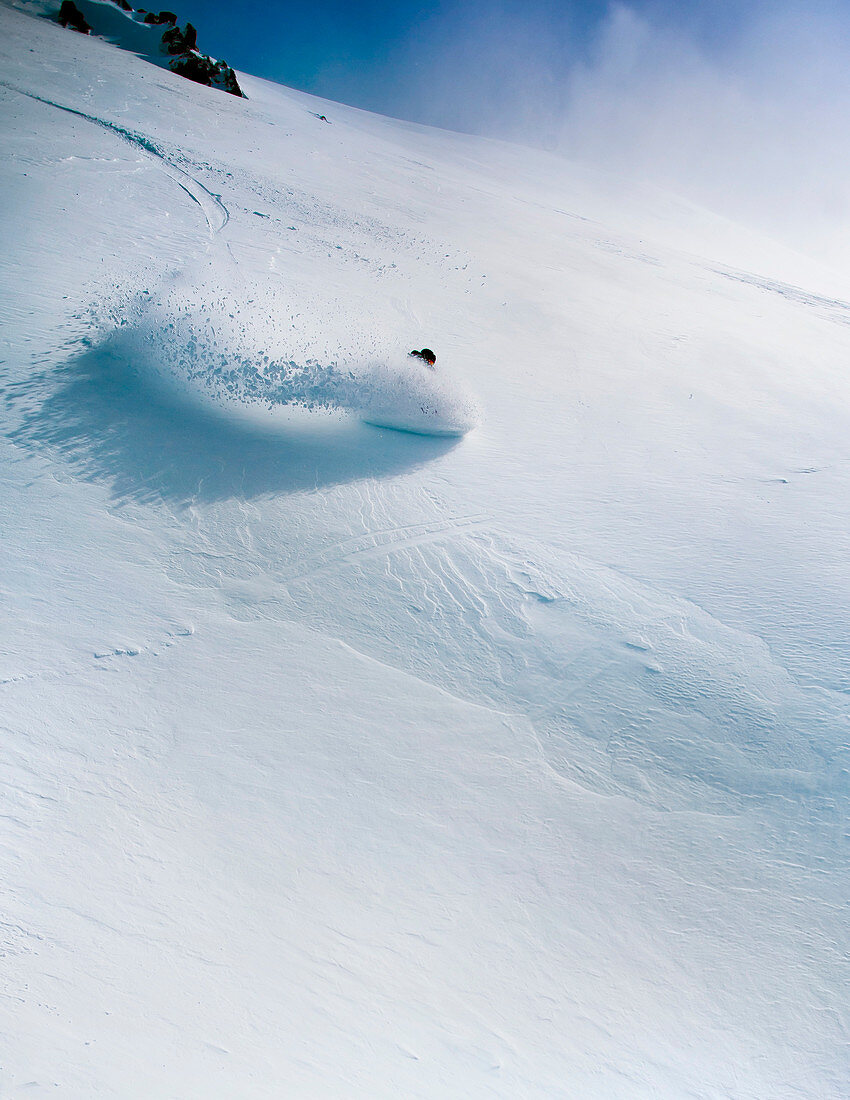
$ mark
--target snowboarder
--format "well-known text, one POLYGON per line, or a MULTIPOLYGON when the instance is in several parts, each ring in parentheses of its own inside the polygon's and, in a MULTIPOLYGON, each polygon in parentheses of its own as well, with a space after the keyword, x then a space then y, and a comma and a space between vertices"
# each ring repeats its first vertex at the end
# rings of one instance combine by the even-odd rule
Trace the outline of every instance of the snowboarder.
POLYGON ((435 369, 436 359, 436 355, 430 348, 424 348, 421 350, 414 350, 410 352, 410 356, 414 356, 423 360, 431 369, 435 369))

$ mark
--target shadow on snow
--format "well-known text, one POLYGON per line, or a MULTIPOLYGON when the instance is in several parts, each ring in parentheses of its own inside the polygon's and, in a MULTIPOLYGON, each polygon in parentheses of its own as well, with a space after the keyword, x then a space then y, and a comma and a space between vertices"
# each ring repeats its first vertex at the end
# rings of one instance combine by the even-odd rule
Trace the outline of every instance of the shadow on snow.
POLYGON ((19 445, 60 454, 79 477, 110 485, 116 500, 184 505, 312 490, 365 478, 399 475, 441 456, 458 443, 457 439, 424 437, 370 427, 354 419, 339 420, 318 412, 296 426, 257 427, 245 418, 207 410, 160 385, 112 350, 107 342, 72 359, 46 381, 44 377, 17 391, 29 407, 11 436, 19 445))

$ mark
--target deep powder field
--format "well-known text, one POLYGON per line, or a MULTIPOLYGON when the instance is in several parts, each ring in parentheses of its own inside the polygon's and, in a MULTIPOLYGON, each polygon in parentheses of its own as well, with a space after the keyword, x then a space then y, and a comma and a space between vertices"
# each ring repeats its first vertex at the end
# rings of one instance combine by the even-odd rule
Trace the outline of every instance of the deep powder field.
POLYGON ((845 1100, 850 1093, 848 934, 850 769, 850 281, 705 210, 644 185, 541 152, 387 119, 238 74, 247 100, 194 84, 109 42, 64 30, 26 3, 0 4, 0 462, 0 757, 2 761, 0 1095, 81 1097, 579 1097, 585 1100, 845 1100), (438 354, 434 369, 408 352, 428 346, 438 354))

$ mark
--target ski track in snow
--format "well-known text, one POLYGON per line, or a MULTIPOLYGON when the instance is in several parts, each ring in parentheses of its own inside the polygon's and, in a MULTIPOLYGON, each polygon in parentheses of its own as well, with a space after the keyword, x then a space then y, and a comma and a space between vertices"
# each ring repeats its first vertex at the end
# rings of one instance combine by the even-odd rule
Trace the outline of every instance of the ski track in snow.
POLYGON ((229 220, 229 213, 220 196, 213 194, 198 180, 176 165, 156 143, 144 135, 128 129, 118 124, 42 97, 34 93, 17 87, 0 79, 0 86, 34 101, 75 116, 102 128, 113 134, 150 158, 200 207, 212 236, 220 233, 229 220))
POLYGON ((735 282, 754 287, 765 292, 778 295, 789 301, 817 309, 832 321, 842 324, 850 324, 850 302, 835 298, 830 298, 803 290, 799 287, 747 272, 738 272, 717 268, 709 268, 713 273, 735 282))

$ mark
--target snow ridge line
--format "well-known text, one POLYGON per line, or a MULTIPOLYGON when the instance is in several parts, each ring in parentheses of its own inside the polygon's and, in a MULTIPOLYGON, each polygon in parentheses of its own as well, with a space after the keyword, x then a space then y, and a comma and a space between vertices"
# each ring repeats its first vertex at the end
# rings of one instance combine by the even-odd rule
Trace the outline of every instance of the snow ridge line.
POLYGON ((107 130, 154 159, 163 169, 201 209, 211 234, 216 236, 229 221, 229 212, 219 196, 214 194, 195 178, 172 162, 160 147, 144 135, 104 119, 64 105, 17 87, 10 83, 0 80, 0 86, 38 102, 73 115, 107 130))

